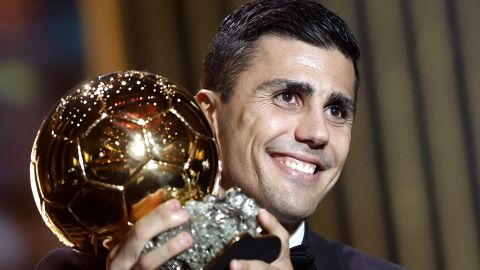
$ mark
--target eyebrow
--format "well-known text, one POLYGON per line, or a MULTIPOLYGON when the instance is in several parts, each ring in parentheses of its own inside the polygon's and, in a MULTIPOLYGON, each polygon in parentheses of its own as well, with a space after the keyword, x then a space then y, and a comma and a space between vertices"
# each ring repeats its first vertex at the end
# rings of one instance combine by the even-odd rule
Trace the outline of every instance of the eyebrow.
POLYGON ((262 91, 264 91, 273 88, 283 88, 292 90, 300 93, 304 93, 305 95, 312 96, 315 90, 314 90, 313 86, 308 83, 294 80, 286 79, 275 79, 268 81, 264 82, 257 87, 257 90, 262 91))
MULTIPOLYGON (((299 93, 304 93, 305 95, 312 96, 315 91, 314 87, 310 84, 305 82, 288 79, 274 79, 262 83, 257 87, 257 91, 265 91, 271 89, 276 89, 281 88, 293 90, 299 93)), ((355 113, 356 112, 356 108, 354 100, 346 95, 339 91, 335 91, 334 93, 331 93, 326 104, 341 104, 350 110, 355 113)))

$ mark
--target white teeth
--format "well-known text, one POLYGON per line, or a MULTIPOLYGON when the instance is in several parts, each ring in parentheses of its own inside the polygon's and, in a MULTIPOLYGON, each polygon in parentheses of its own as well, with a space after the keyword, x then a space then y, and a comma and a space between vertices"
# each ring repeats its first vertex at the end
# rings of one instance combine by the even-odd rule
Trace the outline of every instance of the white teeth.
POLYGON ((285 160, 287 161, 281 163, 285 164, 288 167, 295 170, 299 171, 303 173, 309 174, 313 174, 316 166, 305 163, 299 161, 295 161, 285 160))
POLYGON ((302 163, 297 163, 297 170, 304 172, 304 167, 302 163))

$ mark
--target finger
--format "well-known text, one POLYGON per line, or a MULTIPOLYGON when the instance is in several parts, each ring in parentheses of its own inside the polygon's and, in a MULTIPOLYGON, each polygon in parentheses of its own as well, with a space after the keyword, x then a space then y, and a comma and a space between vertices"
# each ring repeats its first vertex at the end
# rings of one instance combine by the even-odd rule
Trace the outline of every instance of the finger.
POLYGON ((164 193, 163 190, 160 189, 155 192, 145 197, 138 202, 133 205, 132 204, 131 212, 130 217, 131 215, 131 220, 134 222, 145 216, 150 212, 162 202, 164 193))
POLYGON ((128 269, 133 266, 143 248, 150 239, 162 232, 170 228, 181 225, 183 223, 188 220, 188 212, 185 210, 180 208, 180 202, 177 200, 171 200, 158 206, 150 213, 141 219, 137 221, 127 235, 120 247, 116 248, 110 252, 109 257, 110 265, 115 266, 119 266, 122 270, 126 265, 128 269))
POLYGON ((258 219, 261 225, 270 233, 280 238, 281 242, 281 248, 280 253, 278 257, 272 264, 272 265, 281 269, 293 269, 290 258, 289 243, 289 238, 290 236, 288 232, 280 223, 274 216, 264 209, 260 209, 258 215, 258 219))
POLYGON ((157 268, 166 262, 171 258, 179 254, 183 251, 187 249, 191 246, 193 241, 191 234, 187 232, 181 232, 161 246, 144 255, 140 257, 135 265, 135 269, 155 269, 157 268))
POLYGON ((277 269, 272 266, 262 261, 254 260, 232 260, 230 263, 230 270, 264 270, 277 269))
POLYGON ((133 236, 141 240, 149 240, 155 236, 159 233, 171 228, 178 226, 187 221, 189 216, 188 212, 184 209, 182 209, 179 201, 175 199, 168 201, 165 203, 158 206, 148 214, 136 222, 133 227, 131 231, 133 236))
POLYGON ((126 249, 140 250, 151 238, 168 229, 178 226, 188 220, 188 212, 185 210, 180 208, 180 202, 177 200, 171 200, 166 203, 158 206, 150 213, 135 223, 131 231, 130 241, 125 244, 126 249))
POLYGON ((258 218, 261 225, 270 233, 277 236, 281 239, 282 243, 282 246, 284 241, 286 241, 288 246, 289 233, 288 232, 271 213, 264 209, 260 209, 258 214, 258 218))

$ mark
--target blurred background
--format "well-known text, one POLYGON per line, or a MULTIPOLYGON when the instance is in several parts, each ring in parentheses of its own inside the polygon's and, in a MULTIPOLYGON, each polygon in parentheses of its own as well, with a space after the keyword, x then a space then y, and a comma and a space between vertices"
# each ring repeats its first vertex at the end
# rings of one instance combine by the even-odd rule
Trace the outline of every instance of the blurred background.
MULTIPOLYGON (((344 18, 354 31, 361 45, 363 55, 361 61, 362 84, 350 155, 340 181, 310 220, 310 226, 327 237, 345 242, 369 253, 401 264, 411 269, 433 270, 480 269, 480 121, 476 116, 480 115, 480 34, 480 2, 473 0, 318 0, 344 18)), ((0 0, 0 269, 30 269, 48 250, 62 246, 43 223, 32 199, 29 181, 29 156, 35 134, 47 112, 66 91, 87 78, 112 71, 131 69, 145 70, 163 75, 192 90, 197 90, 202 59, 222 18, 245 1, 223 0, 202 1, 198 0, 83 0, 75 1, 53 0, 0 0)))

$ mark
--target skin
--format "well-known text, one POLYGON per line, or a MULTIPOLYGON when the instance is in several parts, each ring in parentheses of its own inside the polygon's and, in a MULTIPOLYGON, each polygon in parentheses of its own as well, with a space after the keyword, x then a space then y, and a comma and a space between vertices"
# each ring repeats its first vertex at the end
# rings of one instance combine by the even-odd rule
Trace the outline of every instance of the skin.
MULTIPOLYGON (((219 93, 206 89, 200 90, 196 97, 213 128, 219 142, 223 168, 222 175, 222 188, 226 189, 234 185, 241 187, 248 195, 254 197, 263 208, 258 215, 259 222, 268 232, 281 238, 282 248, 279 258, 270 265, 263 262, 235 260, 230 263, 230 269, 293 269, 289 258, 288 237, 299 224, 313 213, 318 204, 338 179, 349 150, 354 110, 354 84, 355 76, 352 62, 337 50, 316 47, 300 41, 266 34, 258 40, 258 49, 253 62, 247 69, 239 74, 233 95, 229 101, 223 102, 219 93), (292 169, 300 164, 304 169, 292 169)), ((179 235, 151 253, 138 257, 141 250, 149 239, 159 233, 186 221, 188 216, 176 200, 171 200, 156 207, 137 221, 125 239, 109 253, 108 269, 154 269, 190 246, 192 240, 188 233, 179 235)))

